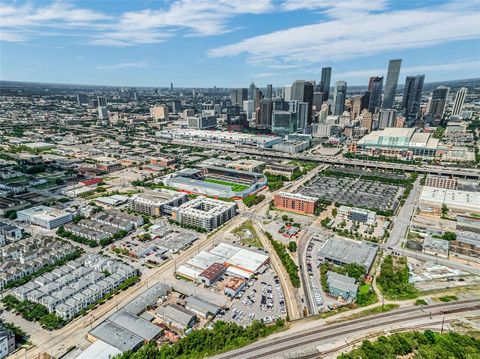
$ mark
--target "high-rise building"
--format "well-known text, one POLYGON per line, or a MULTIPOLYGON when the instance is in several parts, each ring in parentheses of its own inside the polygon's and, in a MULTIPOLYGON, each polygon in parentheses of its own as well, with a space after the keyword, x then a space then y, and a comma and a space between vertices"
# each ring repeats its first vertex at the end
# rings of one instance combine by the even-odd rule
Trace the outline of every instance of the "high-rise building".
POLYGON ((101 120, 108 120, 109 118, 109 114, 107 108, 102 106, 99 106, 98 109, 98 118, 101 120))
POLYGON ((333 115, 337 116, 341 115, 344 111, 345 107, 345 103, 347 90, 347 82, 343 81, 337 81, 335 86, 334 99, 333 111, 333 115))
POLYGON ((253 81, 249 86, 248 95, 248 100, 255 100, 256 88, 256 87, 253 81))
POLYGON ((390 60, 388 70, 386 81, 384 96, 382 106, 382 108, 387 109, 393 107, 396 94, 399 76, 401 65, 402 59, 394 59, 390 60))
POLYGON ((155 106, 150 109, 150 115, 157 121, 164 120, 168 120, 169 118, 169 110, 167 106, 165 105, 161 105, 159 106, 155 106))
POLYGON ((308 108, 309 104, 306 102, 293 100, 288 102, 288 108, 289 112, 294 113, 296 114, 297 124, 296 128, 299 130, 303 130, 307 127, 308 123, 308 108))
POLYGON ((107 105, 107 101, 106 97, 100 96, 97 97, 98 102, 98 106, 102 107, 106 107, 107 105))
POLYGON ((325 95, 321 92, 314 92, 313 96, 312 113, 315 114, 319 112, 323 103, 323 95, 325 95))
POLYGON ((442 118, 444 113, 448 95, 449 91, 449 88, 444 86, 440 86, 433 90, 429 105, 428 112, 430 114, 435 118, 442 118))
POLYGON ((405 116, 407 125, 410 125, 414 123, 418 117, 419 113, 422 93, 425 75, 418 75, 416 76, 407 76, 404 88, 403 96, 402 101, 402 108, 405 112, 404 116, 405 116))
POLYGON ((292 84, 291 89, 291 100, 302 101, 304 100, 305 80, 297 80, 292 84))
POLYGON ((307 123, 309 126, 312 122, 312 113, 314 90, 315 86, 315 82, 313 81, 306 81, 305 84, 304 91, 304 95, 303 102, 309 103, 308 104, 308 118, 307 123))
POLYGON ((368 85, 368 90, 370 93, 370 98, 368 108, 369 112, 374 113, 379 109, 380 109, 381 99, 383 84, 383 77, 377 77, 370 77, 369 86, 368 85))
POLYGON ((182 105, 181 101, 177 100, 175 100, 170 103, 170 107, 172 108, 172 112, 177 114, 183 112, 182 105))
POLYGON ((273 104, 272 100, 268 99, 262 99, 261 101, 260 99, 259 114, 259 118, 255 119, 257 120, 257 128, 262 129, 271 129, 272 123, 272 114, 273 104))
POLYGON ((368 109, 368 104, 370 96, 369 97, 369 92, 368 92, 361 95, 357 96, 354 97, 351 115, 351 119, 353 120, 357 118, 361 113, 363 109, 368 109))
POLYGON ((313 100, 314 84, 315 83, 311 81, 297 80, 292 84, 291 100, 295 101, 304 102, 308 103, 308 111, 307 124, 311 124, 312 110, 313 100))
POLYGON ((173 85, 173 82, 171 82, 170 89, 172 93, 174 89, 173 85))
POLYGON ((80 105, 78 106, 88 103, 88 99, 87 95, 83 94, 78 94, 76 95, 77 101, 77 105, 80 105))
POLYGON ((277 134, 275 135, 283 136, 291 134, 297 131, 297 113, 293 113, 289 111, 274 110, 272 116, 272 133, 277 134))
POLYGON ((291 95, 292 90, 292 86, 290 85, 286 85, 284 88, 284 95, 283 97, 285 101, 289 101, 292 100, 291 95))
POLYGON ((272 84, 267 84, 266 91, 266 98, 268 99, 272 99, 273 93, 273 89, 272 84))
POLYGON ((330 92, 331 72, 332 71, 331 67, 326 67, 322 68, 320 84, 319 83, 319 88, 320 92, 323 92, 323 101, 327 101, 329 97, 330 92))
POLYGON ((254 102, 253 100, 245 100, 247 101, 243 101, 243 109, 247 116, 248 121, 249 120, 252 119, 252 115, 255 113, 255 109, 254 102))
POLYGON ((379 115, 379 122, 378 129, 382 130, 388 127, 393 127, 395 126, 396 116, 396 111, 392 109, 381 109, 379 115))
POLYGON ((452 115, 460 115, 462 112, 463 107, 465 99, 467 92, 467 88, 463 87, 461 87, 456 94, 454 103, 452 111, 452 115))
POLYGON ((248 98, 248 89, 246 88, 243 88, 239 89, 234 89, 230 91, 230 98, 232 102, 232 105, 242 105, 244 101, 246 101, 248 98))

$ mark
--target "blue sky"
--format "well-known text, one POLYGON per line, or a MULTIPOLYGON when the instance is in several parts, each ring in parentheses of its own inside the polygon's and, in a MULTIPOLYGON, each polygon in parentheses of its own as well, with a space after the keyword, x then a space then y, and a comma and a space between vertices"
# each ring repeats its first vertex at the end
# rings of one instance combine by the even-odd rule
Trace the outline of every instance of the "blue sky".
POLYGON ((407 74, 426 74, 426 82, 480 77, 480 3, 476 0, 240 0, 171 0, 162 1, 148 0, 46 1, 2 0, 0 4, 0 78, 4 80, 135 86, 169 86, 170 82, 179 87, 247 87, 252 80, 262 88, 267 82, 279 87, 298 79, 319 80, 322 65, 333 67, 332 80, 346 80, 351 85, 366 85, 369 76, 384 75, 390 58, 403 58, 400 83, 407 74))

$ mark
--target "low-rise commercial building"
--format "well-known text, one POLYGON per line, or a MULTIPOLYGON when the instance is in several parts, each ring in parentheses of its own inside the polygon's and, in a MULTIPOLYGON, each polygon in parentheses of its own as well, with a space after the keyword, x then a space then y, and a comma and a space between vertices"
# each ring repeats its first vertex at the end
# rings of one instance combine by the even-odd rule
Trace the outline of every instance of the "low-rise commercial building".
POLYGON ((340 219, 348 219, 352 221, 356 221, 364 223, 370 225, 374 224, 376 220, 376 212, 360 208, 345 206, 340 206, 338 209, 338 215, 340 219))
POLYGON ((474 192, 430 187, 424 186, 419 199, 419 203, 420 207, 426 207, 431 209, 435 212, 441 213, 442 204, 445 204, 449 209, 457 212, 470 213, 476 213, 480 214, 480 192, 474 192))
POLYGON ((428 174, 425 180, 425 186, 437 188, 447 189, 451 189, 453 190, 457 189, 458 185, 458 179, 454 177, 432 175, 428 174))
POLYGON ((448 258, 449 256, 449 241, 443 239, 437 238, 435 238, 431 236, 427 236, 424 240, 423 245, 423 252, 427 254, 444 258, 448 258))
POLYGON ((17 212, 17 217, 19 220, 38 225, 47 229, 53 229, 61 226, 67 223, 72 221, 73 217, 71 213, 61 210, 41 205, 23 210, 17 212))

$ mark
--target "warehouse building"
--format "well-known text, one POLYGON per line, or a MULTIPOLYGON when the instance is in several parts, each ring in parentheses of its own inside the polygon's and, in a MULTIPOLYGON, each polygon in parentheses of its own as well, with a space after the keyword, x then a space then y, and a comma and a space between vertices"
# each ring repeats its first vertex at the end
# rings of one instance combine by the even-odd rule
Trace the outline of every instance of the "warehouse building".
POLYGON ((319 251, 318 258, 323 262, 331 262, 338 265, 343 265, 351 263, 356 263, 363 266, 368 274, 378 251, 378 245, 368 242, 362 242, 341 238, 334 238, 329 238, 319 251))
POLYGON ((176 304, 170 304, 165 307, 161 307, 157 310, 156 315, 166 322, 169 325, 182 329, 190 328, 194 326, 197 320, 195 313, 176 304))
POLYGON ((172 208, 172 219, 180 224, 195 227, 202 228, 208 231, 215 229, 234 217, 236 214, 237 205, 233 202, 227 202, 205 197, 198 197, 191 201, 185 203, 178 207, 172 208))
POLYGON ((177 207, 189 200, 187 194, 167 189, 155 189, 157 190, 148 191, 141 193, 134 194, 129 200, 129 208, 134 211, 146 214, 152 216, 159 216, 172 213, 171 212, 172 207, 177 207))
POLYGON ((205 282, 201 274, 215 263, 220 264, 226 267, 225 274, 235 277, 244 278, 250 278, 256 273, 261 272, 269 262, 269 257, 265 254, 241 247, 235 246, 225 243, 221 243, 208 252, 202 251, 188 261, 177 269, 177 274, 192 280, 205 282))
POLYGON ((355 283, 355 279, 351 277, 334 272, 330 271, 326 272, 327 281, 327 285, 329 290, 329 294, 335 297, 342 297, 346 301, 352 300, 356 298, 358 289, 358 285, 355 283))
POLYGON ((41 205, 23 210, 17 212, 17 216, 18 220, 23 221, 30 223, 35 224, 47 229, 53 229, 61 226, 67 223, 72 221, 73 217, 71 213, 61 210, 41 205))
POLYGON ((419 199, 419 207, 430 208, 434 211, 439 212, 443 204, 446 204, 449 209, 458 212, 469 213, 471 212, 480 214, 480 192, 474 192, 430 187, 424 186, 419 199))

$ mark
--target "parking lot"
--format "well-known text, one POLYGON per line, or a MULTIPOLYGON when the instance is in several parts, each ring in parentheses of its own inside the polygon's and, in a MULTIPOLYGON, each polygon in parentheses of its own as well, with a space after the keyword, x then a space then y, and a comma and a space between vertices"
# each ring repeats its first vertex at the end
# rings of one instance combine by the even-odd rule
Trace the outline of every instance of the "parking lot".
POLYGON ((323 290, 321 284, 320 272, 319 267, 320 263, 317 255, 319 250, 327 238, 318 234, 312 237, 307 247, 306 254, 306 264, 308 275, 307 280, 309 280, 312 290, 313 300, 320 312, 331 310, 341 304, 339 301, 332 297, 327 295, 323 290))
POLYGON ((215 320, 233 321, 240 325, 247 326, 254 320, 260 320, 267 324, 273 322, 277 319, 286 317, 286 309, 284 295, 279 281, 273 269, 269 269, 263 274, 259 274, 256 279, 250 280, 245 288, 234 298, 230 309, 223 315, 218 315, 215 320))
POLYGON ((357 178, 353 178, 329 176, 320 176, 302 188, 299 193, 306 195, 317 197, 321 199, 346 205, 357 207, 364 207, 382 211, 395 210, 398 205, 398 198, 403 191, 402 187, 369 180, 365 180, 357 178))

